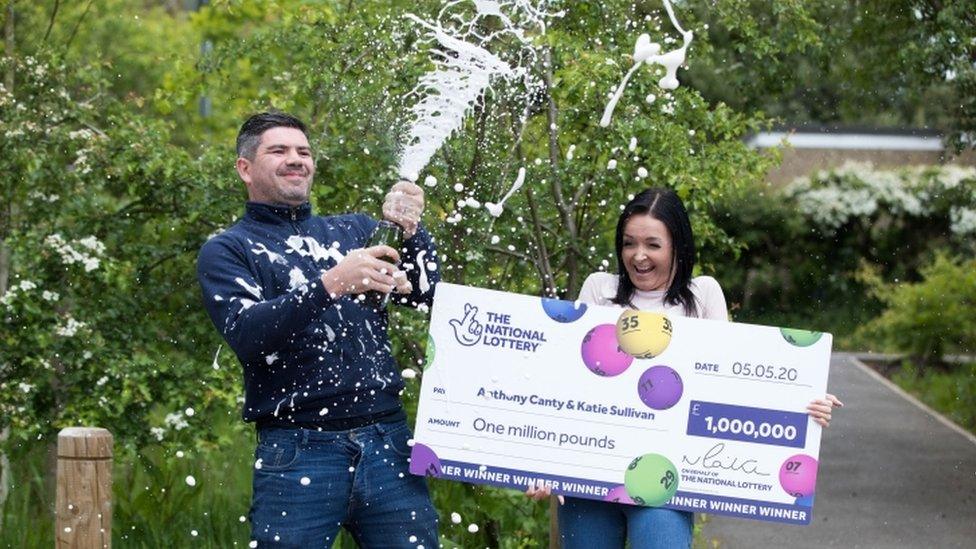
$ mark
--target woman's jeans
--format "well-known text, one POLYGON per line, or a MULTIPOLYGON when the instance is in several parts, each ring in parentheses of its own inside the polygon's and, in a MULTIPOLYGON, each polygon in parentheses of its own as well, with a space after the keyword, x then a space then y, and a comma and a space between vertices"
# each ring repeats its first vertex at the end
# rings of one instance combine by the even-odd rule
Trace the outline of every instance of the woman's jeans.
POLYGON ((317 548, 332 547, 340 527, 346 528, 360 547, 423 548, 430 549, 438 547, 437 516, 430 499, 425 479, 408 473, 410 431, 404 421, 381 423, 345 431, 323 431, 283 428, 261 428, 258 433, 259 442, 255 454, 252 503, 250 513, 252 536, 258 547, 317 548))
POLYGON ((559 528, 563 549, 623 549, 626 541, 630 542, 630 549, 688 549, 692 543, 693 513, 662 508, 646 507, 585 499, 565 498, 565 504, 559 506, 559 528))

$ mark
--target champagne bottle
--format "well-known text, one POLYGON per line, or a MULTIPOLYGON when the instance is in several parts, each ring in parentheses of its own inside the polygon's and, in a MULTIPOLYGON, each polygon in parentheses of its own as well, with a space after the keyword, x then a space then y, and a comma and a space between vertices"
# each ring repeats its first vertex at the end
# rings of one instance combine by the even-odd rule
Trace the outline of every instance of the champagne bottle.
MULTIPOLYGON (((371 247, 381 245, 386 245, 399 251, 402 245, 403 231, 399 225, 390 221, 384 220, 380 220, 372 233, 368 242, 367 247, 371 247)), ((391 294, 373 290, 364 293, 365 298, 363 304, 367 307, 378 311, 384 308, 388 305, 391 294)), ((392 262, 393 258, 386 258, 392 262)))

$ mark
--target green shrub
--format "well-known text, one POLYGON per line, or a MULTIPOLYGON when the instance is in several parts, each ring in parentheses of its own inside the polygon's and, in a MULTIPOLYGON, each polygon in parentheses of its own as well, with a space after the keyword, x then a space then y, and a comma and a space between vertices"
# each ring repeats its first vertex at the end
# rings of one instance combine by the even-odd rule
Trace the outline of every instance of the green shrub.
POLYGON ((932 263, 921 270, 923 280, 919 282, 884 283, 871 268, 866 267, 859 277, 871 286, 873 295, 885 304, 885 309, 881 315, 864 326, 859 332, 859 337, 876 338, 894 350, 906 353, 926 364, 937 364, 946 353, 971 354, 976 347, 976 259, 961 261, 952 259, 944 254, 938 254, 932 263))
POLYGON ((779 190, 764 184, 748 186, 743 192, 724 197, 712 215, 718 225, 740 248, 736 257, 702 245, 702 264, 719 278, 737 320, 834 332, 839 345, 849 347, 869 343, 878 351, 881 342, 852 337, 859 328, 880 313, 886 303, 862 275, 862 262, 876 266, 878 280, 919 282, 924 268, 932 263, 932 249, 944 249, 964 257, 972 257, 976 226, 976 169, 953 166, 918 166, 880 171, 865 163, 849 163, 835 169, 816 172, 779 190))

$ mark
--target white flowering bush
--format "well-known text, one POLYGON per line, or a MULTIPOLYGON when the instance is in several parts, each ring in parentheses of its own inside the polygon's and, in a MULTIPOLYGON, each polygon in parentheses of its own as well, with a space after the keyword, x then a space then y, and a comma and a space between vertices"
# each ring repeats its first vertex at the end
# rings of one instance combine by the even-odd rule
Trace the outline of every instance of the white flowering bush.
MULTIPOLYGON (((68 67, 54 56, 26 57, 15 63, 16 94, 0 88, 0 195, 4 201, 0 215, 0 239, 9 252, 10 277, 7 292, 0 297, 0 428, 11 427, 10 443, 46 439, 67 425, 97 425, 111 429, 123 446, 133 449, 150 441, 179 444, 207 442, 208 429, 191 433, 199 418, 172 416, 172 410, 183 410, 191 400, 202 411, 214 402, 222 411, 234 406, 238 382, 235 370, 209 367, 217 338, 200 308, 192 266, 200 241, 217 226, 197 219, 223 187, 206 182, 197 170, 208 161, 193 158, 169 145, 165 126, 130 112, 105 92, 99 69, 87 66, 68 67)), ((0 73, 14 62, 0 57, 0 73)))
POLYGON ((827 234, 834 234, 850 223, 876 220, 882 217, 923 219, 936 218, 947 220, 950 233, 960 239, 970 239, 976 235, 976 168, 952 165, 938 166, 918 166, 892 170, 876 170, 871 163, 849 162, 835 170, 819 171, 811 177, 797 179, 786 188, 786 195, 795 201, 799 211, 827 234))
MULTIPOLYGON (((966 259, 976 253, 976 168, 956 166, 919 166, 888 170, 877 169, 870 164, 850 162, 837 169, 820 171, 773 192, 759 185, 721 205, 717 217, 728 234, 744 246, 736 260, 720 257, 713 258, 730 303, 739 320, 774 325, 803 327, 834 332, 841 345, 864 324, 883 312, 884 304, 857 275, 863 262, 875 266, 882 281, 918 282, 938 251, 966 259)), ((703 248, 704 257, 714 253, 703 248)))

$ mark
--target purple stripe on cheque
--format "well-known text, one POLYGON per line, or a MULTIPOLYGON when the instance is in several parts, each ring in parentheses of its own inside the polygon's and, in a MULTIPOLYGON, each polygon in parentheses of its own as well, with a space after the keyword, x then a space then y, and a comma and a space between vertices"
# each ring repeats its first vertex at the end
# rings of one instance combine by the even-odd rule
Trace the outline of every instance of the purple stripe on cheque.
MULTIPOLYGON (((484 484, 524 491, 530 478, 535 481, 547 481, 556 487, 552 492, 570 497, 603 500, 612 489, 618 486, 612 483, 550 474, 532 473, 519 470, 448 460, 440 460, 440 478, 456 480, 474 484, 484 484)), ((664 507, 684 511, 701 512, 798 525, 809 524, 812 519, 812 508, 804 505, 787 504, 678 491, 664 507)))
POLYGON ((800 413, 698 401, 690 401, 687 434, 696 436, 797 448, 805 448, 808 418, 806 414, 800 413))

